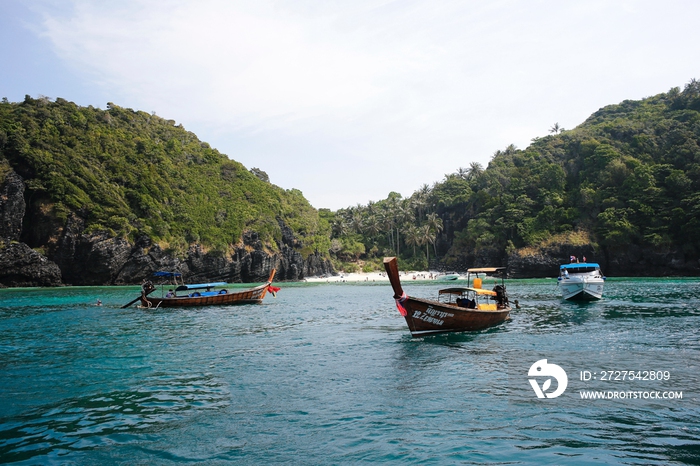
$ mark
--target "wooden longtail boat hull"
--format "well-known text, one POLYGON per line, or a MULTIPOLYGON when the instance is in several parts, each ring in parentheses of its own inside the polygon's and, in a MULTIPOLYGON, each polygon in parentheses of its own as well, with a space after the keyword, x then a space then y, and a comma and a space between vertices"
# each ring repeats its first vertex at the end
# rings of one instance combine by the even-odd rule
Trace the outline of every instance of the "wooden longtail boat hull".
POLYGON ((494 311, 461 308, 425 299, 408 297, 401 303, 406 311, 405 319, 413 337, 417 337, 432 334, 451 332, 476 331, 485 329, 500 324, 509 318, 510 308, 494 311))
POLYGON ((394 291, 394 297, 399 311, 404 317, 413 337, 419 337, 427 335, 452 332, 477 331, 500 324, 509 318, 511 308, 507 305, 491 310, 466 308, 437 301, 406 296, 401 286, 396 258, 384 258, 384 265, 394 291))
POLYGON ((256 304, 261 303, 268 291, 275 273, 273 269, 268 280, 265 284, 246 290, 234 292, 227 292, 214 295, 196 296, 187 296, 167 298, 152 297, 143 292, 140 298, 142 307, 152 308, 169 307, 190 307, 201 306, 256 304))

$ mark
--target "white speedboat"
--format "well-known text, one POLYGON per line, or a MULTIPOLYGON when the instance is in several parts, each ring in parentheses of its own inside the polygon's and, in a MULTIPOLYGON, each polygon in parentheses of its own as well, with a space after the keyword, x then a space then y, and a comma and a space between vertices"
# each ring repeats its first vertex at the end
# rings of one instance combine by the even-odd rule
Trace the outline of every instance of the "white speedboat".
POLYGON ((572 263, 560 265, 560 274, 558 278, 558 284, 563 298, 569 300, 592 300, 601 299, 606 278, 601 271, 599 264, 595 263, 572 263))

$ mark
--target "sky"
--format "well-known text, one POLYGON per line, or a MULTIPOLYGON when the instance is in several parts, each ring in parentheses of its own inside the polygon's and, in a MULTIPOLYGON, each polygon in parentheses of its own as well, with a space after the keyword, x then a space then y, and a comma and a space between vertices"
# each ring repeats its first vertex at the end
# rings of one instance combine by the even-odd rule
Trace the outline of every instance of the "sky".
POLYGON ((232 159, 267 172, 272 183, 286 189, 300 189, 314 207, 335 210, 386 198, 392 190, 406 197, 425 184, 432 185, 475 161, 486 167, 495 152, 512 144, 524 150, 534 138, 546 136, 554 124, 572 130, 598 109, 628 99, 639 100, 700 79, 700 2, 694 0, 640 1, 556 0, 344 0, 122 0, 113 3, 96 0, 0 0, 0 96, 19 103, 25 96, 57 98, 105 109, 108 102, 172 119, 232 159))

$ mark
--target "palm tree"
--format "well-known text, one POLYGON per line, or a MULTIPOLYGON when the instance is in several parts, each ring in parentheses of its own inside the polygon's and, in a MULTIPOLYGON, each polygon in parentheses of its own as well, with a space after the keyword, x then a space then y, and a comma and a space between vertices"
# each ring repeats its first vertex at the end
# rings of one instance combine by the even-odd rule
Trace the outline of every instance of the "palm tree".
POLYGON ((416 191, 410 199, 411 208, 415 210, 417 215, 418 221, 421 221, 423 216, 424 211, 427 205, 427 196, 420 192, 421 191, 416 191))
POLYGON ((375 202, 370 200, 367 205, 366 208, 368 214, 371 215, 375 214, 376 206, 375 202))
POLYGON ((433 232, 428 224, 426 224, 419 228, 420 234, 420 240, 421 244, 426 244, 426 258, 429 267, 429 244, 434 243, 436 238, 436 236, 433 232))
POLYGON ((413 246, 413 255, 415 256, 416 252, 415 250, 416 246, 421 246, 421 234, 419 228, 412 224, 408 229, 405 234, 405 240, 407 245, 413 246))
POLYGON ((365 222, 365 231, 371 236, 375 236, 381 231, 382 227, 381 222, 377 215, 370 215, 365 222))
POLYGON ((396 230, 396 251, 398 257, 400 254, 400 227, 402 223, 401 220, 404 214, 404 210, 403 204, 397 203, 392 213, 393 215, 393 220, 394 220, 393 224, 396 230))
POLYGON ((470 165, 468 172, 468 180, 472 180, 479 177, 483 172, 483 166, 478 162, 471 162, 470 165))
POLYGON ((405 230, 407 226, 415 222, 415 217, 413 212, 410 208, 410 204, 409 200, 406 200, 399 205, 396 212, 396 227, 397 233, 396 237, 397 241, 397 256, 399 253, 398 249, 400 242, 399 237, 400 226, 401 230, 405 230))
POLYGON ((393 237, 393 229, 394 223, 393 216, 387 209, 383 209, 378 215, 378 220, 384 230, 387 234, 389 238, 390 249, 395 250, 394 246, 393 237))
POLYGON ((343 236, 347 234, 348 228, 347 224, 344 218, 340 217, 336 217, 332 222, 331 226, 333 234, 337 237, 343 236))
MULTIPOLYGON (((435 213, 430 213, 427 218, 427 224, 431 230, 435 230, 435 236, 437 239, 437 234, 443 230, 443 223, 441 218, 435 213)), ((434 239, 433 243, 435 255, 437 257, 436 242, 434 239)))
POLYGON ((558 122, 557 122, 550 128, 549 132, 554 134, 558 134, 563 131, 564 131, 564 129, 560 127, 558 122))
POLYGON ((358 233, 362 233, 363 229, 363 217, 361 211, 358 209, 354 209, 351 215, 349 222, 350 226, 354 231, 358 233))
POLYGON ((425 184, 425 183, 419 188, 418 192, 421 193, 419 194, 425 198, 430 194, 431 190, 431 189, 428 184, 425 184))

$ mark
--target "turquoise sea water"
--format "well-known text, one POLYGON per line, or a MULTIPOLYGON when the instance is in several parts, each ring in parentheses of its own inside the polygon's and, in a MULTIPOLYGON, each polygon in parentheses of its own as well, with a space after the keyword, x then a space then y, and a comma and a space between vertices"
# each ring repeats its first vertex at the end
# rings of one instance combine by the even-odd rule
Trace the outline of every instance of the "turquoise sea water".
MULTIPOLYGON (((277 299, 268 296, 262 305, 170 310, 119 309, 139 293, 136 287, 103 287, 0 290, 0 463, 33 464, 345 464, 364 463, 411 464, 700 464, 700 281, 696 279, 608 279, 603 300, 583 305, 561 301, 554 280, 509 280, 508 293, 521 304, 507 323, 482 332, 412 339, 395 306, 389 284, 282 284, 277 299), (542 358, 561 367, 569 377, 566 390, 560 397, 539 399, 529 381, 528 370, 542 358), (581 392, 611 393, 612 399, 581 399, 581 392), (652 398, 653 394, 681 393, 682 398, 652 398), (641 380, 643 372, 659 374, 660 378, 641 380)), ((413 283, 404 284, 409 295, 434 297, 439 283, 413 283)), ((546 378, 534 378, 546 393, 546 378)))

